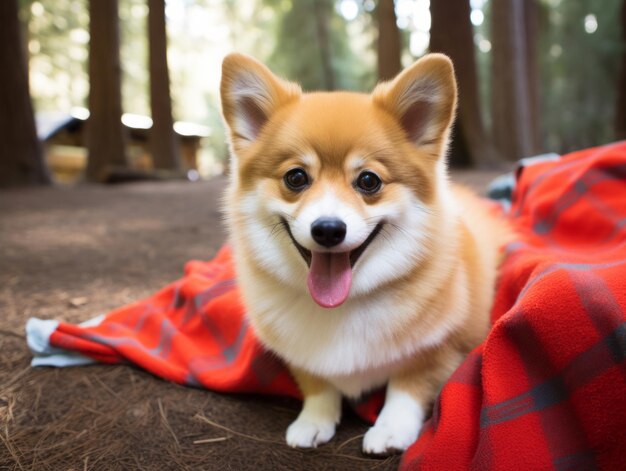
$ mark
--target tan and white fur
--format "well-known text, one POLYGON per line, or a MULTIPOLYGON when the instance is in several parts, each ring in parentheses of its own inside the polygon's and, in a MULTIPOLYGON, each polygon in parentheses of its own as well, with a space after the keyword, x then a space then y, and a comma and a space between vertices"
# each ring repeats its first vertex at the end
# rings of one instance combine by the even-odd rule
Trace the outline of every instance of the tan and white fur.
POLYGON ((385 454, 405 449, 416 440, 426 415, 442 385, 467 353, 487 335, 499 251, 505 232, 471 192, 453 187, 448 181, 445 154, 458 96, 452 64, 447 57, 436 53, 425 56, 388 83, 380 83, 370 95, 346 92, 303 93, 297 85, 281 80, 255 59, 234 53, 224 59, 221 92, 224 119, 230 131, 231 173, 226 208, 238 279, 251 325, 262 343, 286 362, 304 396, 303 410, 287 430, 286 441, 292 447, 315 447, 330 440, 340 419, 342 395, 355 398, 375 388, 386 386, 386 401, 377 421, 364 436, 363 449, 366 453, 385 454), (340 243, 327 247, 312 235, 312 228, 319 219, 341 220, 346 230, 340 243), (324 282, 311 281, 313 270, 326 270, 324 282), (345 265, 358 250, 362 251, 352 266, 345 265), (327 286, 328 280, 344 282, 344 287, 327 286), (335 260, 342 266, 343 274, 333 273, 335 260), (323 269, 312 265, 326 259, 323 269), (381 184, 371 193, 372 182, 381 184), (303 188, 292 185, 307 180, 303 188))

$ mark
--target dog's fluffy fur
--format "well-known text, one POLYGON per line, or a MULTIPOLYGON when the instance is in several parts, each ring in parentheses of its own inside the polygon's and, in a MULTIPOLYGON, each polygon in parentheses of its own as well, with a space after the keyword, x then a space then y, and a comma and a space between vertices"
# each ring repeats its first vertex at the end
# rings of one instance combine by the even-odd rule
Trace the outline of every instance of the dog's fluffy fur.
POLYGON ((226 197, 226 209, 240 287, 252 327, 264 345, 285 360, 305 397, 302 411, 286 432, 287 444, 296 447, 314 447, 331 439, 340 418, 342 395, 354 397, 386 384, 386 403, 377 421, 364 437, 363 448, 367 453, 383 454, 405 449, 416 439, 427 412, 441 386, 468 352, 487 335, 499 249, 506 232, 470 192, 453 187, 447 180, 445 153, 456 104, 456 85, 451 61, 445 56, 431 53, 387 83, 379 84, 371 95, 343 92, 303 94, 298 86, 279 79, 260 63, 246 56, 233 54, 224 59, 221 92, 224 119, 231 133, 231 181, 226 197), (321 217, 344 222, 346 235, 338 245, 320 245, 311 228, 321 217), (301 174, 293 182, 285 176, 296 168, 301 174), (369 172, 366 189, 359 187, 364 172, 369 172), (371 191, 373 174, 380 179, 380 186, 371 191), (321 269, 327 285, 314 278, 321 269), (335 260, 344 272, 333 273, 335 260), (340 289, 327 284, 342 283, 340 289))

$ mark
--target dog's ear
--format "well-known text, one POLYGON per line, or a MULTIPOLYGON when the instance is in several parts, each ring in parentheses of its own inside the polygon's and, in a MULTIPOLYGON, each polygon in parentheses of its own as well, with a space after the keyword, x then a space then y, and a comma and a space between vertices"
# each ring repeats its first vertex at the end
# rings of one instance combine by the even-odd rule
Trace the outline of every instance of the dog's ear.
POLYGON ((457 94, 455 77, 452 63, 448 57, 442 54, 428 54, 403 71, 390 82, 382 83, 376 87, 372 94, 374 103, 383 108, 396 118, 411 141, 431 155, 438 157, 442 151, 442 145, 446 144, 450 126, 454 118, 457 94))
POLYGON ((278 108, 286 103, 298 98, 301 94, 301 90, 298 85, 283 81, 277 77, 264 65, 252 58, 241 54, 229 54, 224 60, 222 66, 222 75, 220 88, 223 116, 231 132, 232 145, 235 150, 240 150, 255 141, 267 121, 278 108))

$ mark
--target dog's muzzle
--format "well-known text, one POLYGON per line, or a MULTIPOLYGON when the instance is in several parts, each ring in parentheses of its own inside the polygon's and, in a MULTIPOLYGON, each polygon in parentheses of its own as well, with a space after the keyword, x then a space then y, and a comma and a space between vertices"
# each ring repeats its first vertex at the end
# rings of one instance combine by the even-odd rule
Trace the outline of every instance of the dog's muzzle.
MULTIPOLYGON (((345 223, 335 218, 320 218, 312 224, 312 236, 316 242, 325 247, 332 247, 337 245, 345 239, 345 223), (320 242, 313 233, 315 225, 321 220, 323 220, 323 230, 320 230, 318 237, 325 243, 320 242), (333 223, 329 224, 328 220, 335 221, 339 221, 343 226, 342 230, 341 225, 333 223), (339 242, 334 243, 334 241, 340 239, 339 242)), ((379 234, 385 223, 379 222, 363 243, 358 247, 350 252, 350 263, 353 268, 359 258, 374 239, 379 234)), ((285 219, 280 220, 294 245, 308 266, 310 266, 312 256, 310 251, 297 242, 292 233, 289 225, 285 219)))

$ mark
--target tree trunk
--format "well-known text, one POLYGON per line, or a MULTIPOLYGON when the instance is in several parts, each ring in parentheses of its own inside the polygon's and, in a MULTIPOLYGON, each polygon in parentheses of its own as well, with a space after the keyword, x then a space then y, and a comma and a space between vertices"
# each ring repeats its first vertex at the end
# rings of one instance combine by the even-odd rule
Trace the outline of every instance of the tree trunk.
POLYGON ((485 129, 480 111, 480 102, 472 25, 470 21, 470 5, 469 0, 438 0, 430 2, 431 20, 431 26, 430 51, 447 54, 453 61, 459 89, 459 104, 450 153, 450 160, 453 165, 464 166, 472 164, 482 167, 487 167, 496 164, 499 160, 493 145, 485 129))
POLYGON ((336 81, 334 71, 332 64, 332 52, 328 25, 329 17, 328 8, 333 9, 332 3, 328 3, 327 0, 313 0, 314 17, 317 36, 325 85, 325 89, 331 91, 336 89, 336 81))
MULTIPOLYGON (((615 133, 617 139, 626 139, 626 49, 622 52, 621 67, 621 74, 618 80, 618 91, 616 115, 616 126, 615 133)), ((626 0, 624 0, 622 5, 621 20, 621 24, 623 43, 626 44, 626 0)))
POLYGON ((155 168, 179 171, 181 167, 181 163, 178 140, 173 128, 172 108, 169 84, 169 76, 167 58, 167 39, 165 15, 165 0, 148 0, 149 9, 148 22, 149 47, 150 97, 153 123, 150 133, 150 150, 155 168))
POLYGON ((540 7, 536 0, 524 0, 524 10, 526 41, 526 63, 528 82, 530 112, 531 120, 529 124, 531 136, 530 151, 533 155, 541 152, 542 148, 540 100, 540 87, 538 47, 539 27, 540 7))
POLYGON ((396 76, 402 69, 401 62, 401 39, 400 32, 397 25, 397 18, 395 12, 394 0, 380 0, 376 13, 378 22, 378 39, 377 43, 378 63, 378 78, 380 81, 389 80, 396 76))
POLYGON ((0 186, 34 185, 50 183, 50 178, 43 159, 42 148, 37 136, 32 104, 29 92, 27 58, 24 51, 18 13, 18 0, 1 0, 0 5, 0 72, 0 186))
POLYGON ((118 9, 118 0, 90 0, 90 35, 89 68, 90 86, 89 101, 90 116, 87 123, 86 138, 88 157, 86 177, 89 181, 105 182, 109 173, 113 168, 122 168, 127 166, 125 131, 122 124, 120 45, 118 9))
POLYGON ((516 160, 536 153, 538 146, 536 139, 536 124, 537 120, 535 100, 536 87, 530 85, 537 79, 529 75, 535 68, 529 65, 529 41, 525 5, 526 0, 500 0, 492 3, 492 111, 494 140, 497 150, 508 160, 516 160))

